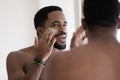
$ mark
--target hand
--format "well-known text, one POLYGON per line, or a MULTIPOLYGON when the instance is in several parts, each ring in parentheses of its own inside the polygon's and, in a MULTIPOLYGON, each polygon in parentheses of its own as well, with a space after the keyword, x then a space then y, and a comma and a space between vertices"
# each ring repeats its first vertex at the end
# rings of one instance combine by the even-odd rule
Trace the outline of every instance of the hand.
POLYGON ((41 34, 39 41, 38 38, 35 38, 35 40, 34 47, 38 56, 36 57, 38 57, 44 61, 46 61, 48 59, 52 52, 54 43, 56 42, 56 38, 54 36, 56 33, 58 31, 52 28, 47 28, 49 29, 46 29, 42 35, 41 34))
POLYGON ((76 32, 73 33, 73 37, 72 37, 70 46, 71 48, 78 47, 84 45, 84 41, 86 38, 85 32, 83 31, 85 31, 83 27, 79 27, 76 31, 76 32), (83 35, 83 33, 84 33, 84 34, 83 35))

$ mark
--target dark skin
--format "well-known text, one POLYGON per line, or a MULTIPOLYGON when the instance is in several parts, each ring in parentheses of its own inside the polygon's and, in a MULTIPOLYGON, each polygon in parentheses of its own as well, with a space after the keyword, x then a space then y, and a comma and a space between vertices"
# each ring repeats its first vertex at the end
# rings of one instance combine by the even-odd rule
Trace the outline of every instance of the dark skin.
MULTIPOLYGON (((67 23, 65 19, 64 14, 60 11, 53 11, 48 14, 48 19, 45 23, 45 24, 44 28, 39 27, 37 28, 38 38, 35 38, 35 41, 34 45, 20 50, 12 52, 8 55, 7 60, 7 66, 8 80, 46 80, 46 71, 48 68, 52 58, 56 53, 58 54, 62 52, 58 49, 53 47, 53 46, 56 42, 60 45, 65 45, 66 43, 66 35, 62 35, 57 37, 55 37, 55 35, 60 34, 61 31, 66 33, 66 27, 67 23), (43 67, 36 64, 33 64, 33 60, 35 57, 39 57, 41 59, 46 62, 46 64, 44 68, 43 67), (52 32, 51 30, 52 28, 52 32)), ((71 47, 75 47, 74 41, 78 41, 75 38, 77 37, 74 37, 74 39, 72 45, 74 45, 74 46, 71 47)), ((76 35, 78 35, 77 33, 76 35)))
POLYGON ((53 46, 55 42, 59 43, 59 45, 64 45, 65 43, 66 42, 61 42, 58 38, 60 37, 55 37, 56 34, 59 34, 59 31, 63 31, 64 33, 66 30, 64 26, 63 28, 64 24, 66 26, 66 23, 65 18, 62 12, 60 11, 54 11, 50 13, 49 12, 48 17, 49 17, 47 21, 46 20, 44 28, 39 27, 38 26, 37 31, 39 35, 38 38, 35 38, 35 42, 34 46, 33 46, 19 50, 19 51, 12 52, 8 55, 7 60, 7 68, 8 76, 8 80, 41 80, 40 77, 41 73, 43 69, 43 67, 37 65, 32 63, 34 58, 37 57, 38 57, 47 63, 48 58, 53 55, 59 51, 59 49, 53 48, 53 46), (52 23, 55 21, 57 21, 57 23, 52 23), (54 29, 52 30, 52 32, 50 28, 54 29), (10 65, 13 64, 15 65, 10 65), (58 25, 59 23, 59 27, 58 25), (53 25, 54 24, 56 25, 53 25), (59 28, 56 28, 57 27, 59 28))
MULTIPOLYGON (((33 60, 36 56, 42 58, 45 62, 50 55, 51 55, 53 46, 55 42, 56 39, 54 39, 50 41, 50 37, 49 40, 47 43, 42 42, 42 44, 40 40, 38 43, 36 38, 35 41, 35 45, 31 47, 27 48, 14 52, 13 52, 8 55, 7 62, 8 76, 9 80, 17 80, 15 79, 20 80, 39 80, 39 77, 41 74, 43 67, 37 65, 32 63, 33 60), (49 45, 49 41, 51 42, 49 45), (47 53, 45 54, 42 53, 47 53), (13 65, 10 64, 15 64, 13 65), (42 46, 39 46, 40 45, 42 46), (49 46, 46 46, 47 45, 49 46)), ((54 34, 56 33, 51 33, 51 38, 53 34, 54 34)))
MULTIPOLYGON (((120 57, 120 45, 116 38, 117 26, 120 26, 118 23, 115 29, 115 27, 108 28, 110 27, 100 27, 94 28, 94 31, 89 31, 87 28, 87 26, 83 26, 86 27, 87 36, 89 41, 90 42, 86 45, 72 49, 72 50, 64 52, 63 53, 62 55, 58 54, 57 53, 54 57, 54 60, 51 62, 48 73, 47 78, 46 80, 120 80, 120 63, 119 65, 120 57), (58 63, 60 64, 57 64, 58 63)), ((93 27, 97 26, 98 25, 94 25, 93 27)))

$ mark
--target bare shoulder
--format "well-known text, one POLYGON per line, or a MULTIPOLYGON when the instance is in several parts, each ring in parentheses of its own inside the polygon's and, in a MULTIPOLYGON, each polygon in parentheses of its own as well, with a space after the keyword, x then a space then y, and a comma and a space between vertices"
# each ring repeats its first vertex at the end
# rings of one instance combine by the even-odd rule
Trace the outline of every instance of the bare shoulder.
POLYGON ((32 51, 29 50, 32 50, 32 47, 28 47, 28 48, 21 49, 17 51, 10 52, 7 57, 7 62, 11 62, 9 63, 15 62, 13 61, 20 63, 18 64, 23 64, 25 60, 26 62, 27 58, 27 57, 31 56, 32 51))
POLYGON ((52 57, 49 63, 51 63, 49 64, 55 66, 56 63, 60 63, 58 64, 62 63, 66 58, 67 60, 66 56, 67 58, 68 51, 63 51, 61 52, 62 51, 59 52, 53 56, 52 57))
POLYGON ((7 57, 7 59, 12 60, 10 59, 15 59, 19 56, 20 58, 20 55, 24 52, 22 51, 13 51, 9 53, 7 57))
POLYGON ((8 56, 7 57, 7 63, 6 61, 7 65, 6 63, 8 77, 8 80, 17 79, 17 77, 18 75, 23 76, 24 76, 24 72, 22 68, 23 68, 23 63, 24 65, 23 61, 21 64, 21 61, 18 59, 22 58, 21 59, 23 58, 18 56, 22 53, 19 51, 13 51, 15 52, 10 52, 8 56), (15 75, 16 75, 16 76, 15 77, 15 75))
MULTIPOLYGON (((82 55, 83 55, 83 52, 85 55, 86 51, 86 48, 88 47, 84 46, 82 47, 74 48, 74 49, 66 51, 60 52, 54 55, 51 60, 50 63, 51 68, 55 68, 50 70, 54 70, 58 68, 66 67, 66 64, 71 63, 69 62, 75 59, 76 60, 75 58, 79 56, 82 55)), ((81 57, 79 57, 79 58, 80 58, 81 57)))
POLYGON ((62 51, 54 55, 51 62, 59 63, 62 62, 67 59, 67 57, 69 53, 69 51, 62 51))
MULTIPOLYGON (((27 62, 25 61, 29 61, 29 57, 31 56, 30 52, 33 53, 29 50, 31 50, 31 48, 26 48, 16 51, 10 52, 7 57, 7 61, 6 59, 7 63, 6 61, 7 65, 6 63, 8 78, 8 80, 14 80, 12 79, 17 80, 18 80, 18 78, 23 78, 23 77, 25 74, 24 67, 27 62)), ((21 80, 23 79, 19 79, 21 80)))
POLYGON ((22 67, 23 63, 21 63, 22 61, 23 56, 21 55, 25 52, 19 51, 13 51, 15 52, 10 52, 7 57, 7 68, 9 68, 14 67, 10 64, 14 64, 15 65, 13 66, 18 65, 22 67))
POLYGON ((25 52, 18 50, 20 51, 13 51, 8 54, 7 58, 14 58, 22 54, 23 53, 25 52))

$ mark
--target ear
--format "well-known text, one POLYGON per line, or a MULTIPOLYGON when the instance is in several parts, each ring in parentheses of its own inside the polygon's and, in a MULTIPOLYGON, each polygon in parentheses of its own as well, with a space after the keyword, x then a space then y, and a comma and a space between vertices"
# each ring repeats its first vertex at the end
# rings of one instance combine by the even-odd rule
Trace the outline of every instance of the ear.
POLYGON ((40 37, 42 35, 44 31, 43 27, 37 27, 36 31, 37 29, 37 33, 40 37))
POLYGON ((82 25, 85 31, 84 30, 83 36, 87 36, 87 26, 85 21, 85 17, 83 20, 82 18, 82 25))
POLYGON ((118 29, 120 29, 120 19, 119 17, 118 24, 118 29))
POLYGON ((82 19, 82 25, 86 31, 87 28, 87 26, 85 20, 86 19, 82 19))

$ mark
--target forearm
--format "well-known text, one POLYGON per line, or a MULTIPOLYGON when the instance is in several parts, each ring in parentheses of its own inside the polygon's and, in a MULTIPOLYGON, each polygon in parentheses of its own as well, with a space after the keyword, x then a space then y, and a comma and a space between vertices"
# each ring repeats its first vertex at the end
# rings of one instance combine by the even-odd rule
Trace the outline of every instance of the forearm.
POLYGON ((43 67, 39 65, 38 63, 42 63, 44 66, 44 64, 51 54, 53 49, 53 46, 56 41, 56 38, 52 38, 56 33, 58 31, 54 30, 51 30, 52 28, 48 29, 46 29, 44 33, 42 33, 44 34, 40 36, 40 40, 39 40, 35 38, 35 43, 34 47, 36 51, 37 55, 36 59, 34 59, 37 63, 37 64, 33 64, 33 65, 30 70, 29 70, 25 76, 24 80, 39 80, 39 78, 40 78, 43 67))
POLYGON ((14 68, 12 70, 10 68, 8 72, 8 80, 39 80, 39 78, 40 78, 41 74, 42 73, 43 67, 36 64, 32 64, 29 69, 29 71, 28 71, 26 73, 24 71, 23 68, 20 68, 20 69, 17 68, 17 70, 14 71, 14 68), (11 70, 11 71, 10 70, 11 70))
POLYGON ((24 78, 24 80, 39 80, 41 74, 43 69, 43 67, 36 64, 33 64, 33 66, 31 68, 26 74, 24 78))

